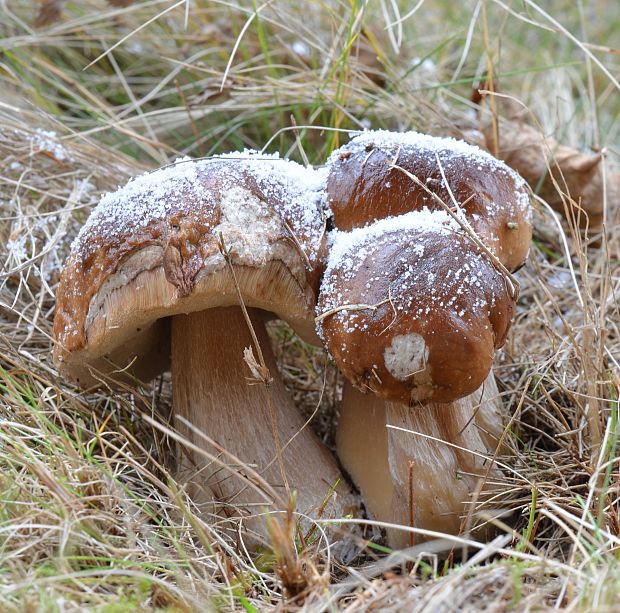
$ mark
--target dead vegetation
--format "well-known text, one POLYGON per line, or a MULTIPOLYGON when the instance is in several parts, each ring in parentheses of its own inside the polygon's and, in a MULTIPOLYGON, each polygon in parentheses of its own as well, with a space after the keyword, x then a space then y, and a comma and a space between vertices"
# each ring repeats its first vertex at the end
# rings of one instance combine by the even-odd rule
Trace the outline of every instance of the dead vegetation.
MULTIPOLYGON (((566 182, 556 172, 535 206, 535 242, 527 266, 517 274, 521 285, 518 315, 495 368, 508 420, 505 450, 497 460, 508 468, 495 496, 479 509, 480 516, 498 524, 497 538, 491 542, 436 540, 392 555, 381 547, 380 529, 369 527, 353 553, 334 555, 319 522, 313 537, 299 541, 291 518, 273 523, 273 550, 250 556, 234 519, 202 518, 171 478, 170 387, 168 375, 144 389, 82 393, 58 378, 51 357, 54 289, 68 246, 100 195, 137 173, 185 154, 197 156, 249 146, 262 147, 317 164, 346 136, 337 130, 367 127, 420 128, 435 134, 482 127, 470 92, 495 79, 537 119, 528 125, 551 149, 596 147, 597 172, 618 178, 618 52, 606 45, 620 18, 606 2, 534 4, 475 3, 459 9, 423 3, 409 18, 410 3, 379 2, 372 8, 359 3, 195 3, 135 2, 123 7, 93 0, 67 3, 54 19, 35 28, 39 5, 9 1, 0 5, 0 488, 0 609, 4 611, 262 610, 429 611, 613 610, 620 585, 620 469, 618 460, 620 369, 620 211, 617 182, 600 192, 596 213, 580 207, 571 189, 572 168, 560 166, 566 182), (606 224, 579 230, 585 212, 606 224), (547 204, 572 212, 564 220, 547 204), (539 52, 533 60, 523 50, 535 45, 539 52)), ((338 403, 338 375, 322 353, 305 345, 280 325, 271 331, 283 375, 298 404, 310 415, 319 407, 313 425, 329 444, 338 403)), ((507 119, 498 101, 500 136, 507 119)))

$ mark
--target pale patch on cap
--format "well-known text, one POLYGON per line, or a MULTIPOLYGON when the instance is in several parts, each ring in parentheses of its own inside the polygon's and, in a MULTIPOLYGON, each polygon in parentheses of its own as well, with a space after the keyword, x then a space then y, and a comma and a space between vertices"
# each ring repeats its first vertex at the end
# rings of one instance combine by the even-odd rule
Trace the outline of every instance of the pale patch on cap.
POLYGON ((395 336, 390 345, 384 349, 384 362, 387 369, 394 377, 400 381, 405 381, 417 373, 424 371, 427 365, 429 351, 422 336, 415 333, 403 335, 395 336))

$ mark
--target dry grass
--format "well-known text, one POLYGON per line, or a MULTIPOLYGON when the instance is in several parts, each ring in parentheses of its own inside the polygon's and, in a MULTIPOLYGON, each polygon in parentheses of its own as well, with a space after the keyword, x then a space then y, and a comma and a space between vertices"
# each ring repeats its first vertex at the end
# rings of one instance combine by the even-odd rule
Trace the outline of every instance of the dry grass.
MULTIPOLYGON (((317 164, 345 137, 336 130, 368 126, 446 132, 473 122, 472 87, 492 80, 534 110, 544 130, 566 144, 607 148, 606 164, 617 164, 620 128, 619 55, 611 35, 620 29, 620 10, 613 2, 422 3, 415 14, 388 28, 417 3, 374 2, 215 2, 175 3, 155 0, 115 8, 102 1, 67 2, 61 20, 35 30, 36 2, 0 2, 0 454, 0 611, 268 610, 294 608, 399 611, 614 610, 620 579, 620 468, 618 459, 620 370, 620 205, 606 201, 608 227, 587 237, 537 204, 534 245, 527 267, 520 272, 521 298, 510 338, 497 360, 496 371, 510 423, 503 463, 511 467, 492 506, 505 508, 497 540, 487 544, 439 541, 387 556, 369 546, 347 568, 333 561, 323 538, 303 552, 291 549, 286 526, 274 532, 274 551, 252 558, 228 525, 199 518, 170 477, 171 439, 166 434, 171 389, 167 377, 144 389, 86 394, 59 380, 51 359, 54 290, 67 248, 98 197, 143 169, 159 165, 180 154, 201 155, 248 146, 269 148, 317 164)), ((330 443, 338 398, 338 375, 320 352, 304 345, 282 326, 273 333, 284 376, 298 403, 309 414, 320 406, 315 428, 330 443)))

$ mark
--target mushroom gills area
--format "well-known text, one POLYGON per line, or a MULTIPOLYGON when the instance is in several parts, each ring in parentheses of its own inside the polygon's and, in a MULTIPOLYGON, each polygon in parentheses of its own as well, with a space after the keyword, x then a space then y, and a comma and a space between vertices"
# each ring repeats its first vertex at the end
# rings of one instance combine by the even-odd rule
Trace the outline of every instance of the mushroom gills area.
MULTIPOLYGON (((420 405, 412 407, 360 392, 349 384, 345 384, 340 420, 337 433, 337 451, 343 466, 359 489, 370 516, 376 520, 449 534, 459 534, 471 502, 480 484, 480 477, 486 474, 488 463, 480 454, 486 457, 491 456, 502 430, 501 417, 495 406, 497 390, 492 374, 479 391, 453 403, 420 405)), ((398 529, 387 529, 387 541, 392 548, 400 548, 432 538, 398 529)), ((492 469, 489 478, 497 478, 498 472, 492 469)))
MULTIPOLYGON (((332 455, 305 423, 293 403, 280 378, 265 326, 265 313, 256 309, 248 310, 266 364, 274 381, 268 386, 249 382, 250 370, 244 360, 244 348, 253 347, 254 355, 258 359, 247 323, 240 307, 225 307, 176 316, 172 318, 172 367, 174 412, 192 424, 193 428, 186 427, 177 419, 175 425, 191 443, 219 460, 211 460, 187 446, 180 450, 179 466, 190 493, 198 503, 212 503, 211 494, 219 501, 226 515, 255 515, 266 510, 284 510, 291 492, 297 492, 296 510, 315 517, 329 495, 330 489, 340 480, 336 493, 330 497, 324 515, 341 517, 354 506, 354 498, 340 474, 332 455), (239 465, 206 439, 203 434, 240 460, 239 465), (252 475, 248 467, 257 472, 273 490, 252 475), (274 419, 279 445, 274 439, 274 419), (278 461, 278 446, 281 450, 282 463, 278 461)), ((251 528, 266 537, 265 521, 251 521, 251 528)))

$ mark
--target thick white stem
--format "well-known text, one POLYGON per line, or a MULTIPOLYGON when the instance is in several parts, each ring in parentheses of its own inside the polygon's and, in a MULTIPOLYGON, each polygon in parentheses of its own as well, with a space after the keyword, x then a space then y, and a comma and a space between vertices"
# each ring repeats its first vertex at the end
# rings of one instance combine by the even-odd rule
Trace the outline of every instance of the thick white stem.
MULTIPOLYGON (((376 396, 363 394, 349 384, 345 385, 340 421, 337 433, 337 449, 342 464, 360 490, 370 516, 377 520, 452 534, 460 533, 470 504, 478 491, 481 477, 486 474, 489 462, 472 451, 487 457, 492 456, 502 430, 501 415, 496 406, 497 390, 492 374, 480 390, 470 396, 449 404, 434 404, 409 408, 402 404, 386 401, 376 396), (387 428, 388 424, 402 429, 387 428)), ((387 534, 389 546, 399 548, 413 544, 411 533, 391 528, 387 534)), ((494 468, 489 474, 492 479, 499 475, 494 468)), ((415 543, 426 539, 416 535, 415 543)))
MULTIPOLYGON (((250 515, 285 509, 291 492, 297 492, 297 511, 316 517, 333 486, 341 479, 336 494, 330 498, 323 516, 343 516, 355 505, 354 498, 341 476, 333 457, 305 423, 289 396, 279 376, 261 311, 249 309, 253 327, 273 381, 270 386, 249 383, 250 371, 243 357, 244 348, 254 346, 249 328, 239 307, 226 307, 175 316, 172 323, 172 364, 174 412, 192 424, 193 429, 176 424, 191 443, 219 458, 220 462, 207 460, 200 452, 185 448, 181 464, 192 493, 204 502, 211 490, 228 515, 243 514, 250 515), (242 465, 236 463, 204 439, 201 432, 238 458, 242 465), (264 482, 251 475, 254 470, 264 482), (274 427, 278 440, 274 440, 274 427)), ((266 536, 265 520, 248 522, 260 534, 266 536)))

